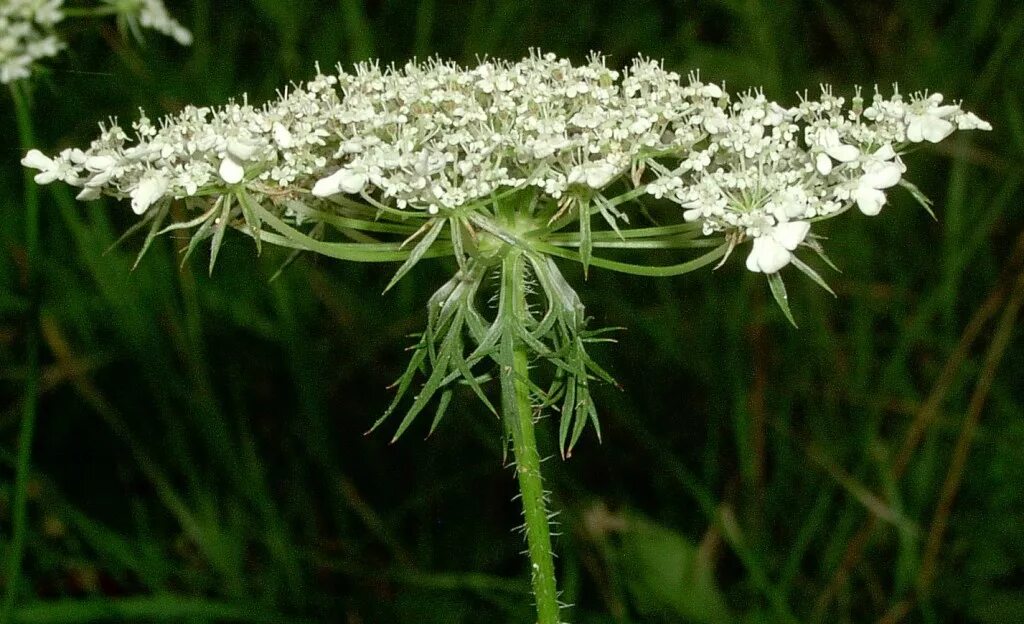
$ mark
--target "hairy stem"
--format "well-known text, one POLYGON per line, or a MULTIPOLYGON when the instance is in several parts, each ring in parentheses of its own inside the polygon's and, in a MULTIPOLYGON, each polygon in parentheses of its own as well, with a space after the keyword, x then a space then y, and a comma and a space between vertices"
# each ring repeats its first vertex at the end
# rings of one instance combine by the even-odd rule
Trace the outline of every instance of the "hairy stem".
MULTIPOLYGON (((39 298, 36 264, 39 244, 39 194, 31 174, 26 170, 24 184, 26 279, 29 301, 26 332, 26 375, 19 436, 12 517, 12 539, 7 557, 5 574, 6 586, 3 601, 0 605, 0 624, 12 623, 20 578, 27 526, 26 516, 28 481, 31 464, 31 455, 38 405, 39 369, 39 341, 38 320, 39 298)), ((11 94, 14 101, 20 144, 26 150, 34 144, 33 132, 28 101, 17 82, 11 85, 11 94)))
POLYGON ((538 616, 538 624, 560 624, 559 610, 550 531, 541 471, 541 461, 534 430, 533 409, 530 398, 528 352, 522 341, 516 336, 511 324, 520 324, 527 314, 524 258, 520 252, 512 251, 504 258, 502 268, 501 307, 505 322, 510 324, 504 333, 501 346, 501 378, 502 408, 506 428, 512 440, 515 466, 524 512, 526 536, 531 567, 531 578, 538 616))

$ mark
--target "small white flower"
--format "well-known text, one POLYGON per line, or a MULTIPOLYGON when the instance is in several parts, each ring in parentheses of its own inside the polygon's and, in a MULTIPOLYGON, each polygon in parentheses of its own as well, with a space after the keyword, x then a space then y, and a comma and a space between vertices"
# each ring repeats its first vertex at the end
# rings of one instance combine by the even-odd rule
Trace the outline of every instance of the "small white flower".
POLYGON ((37 184, 45 185, 54 182, 59 176, 59 171, 58 164, 52 159, 46 156, 37 149, 31 149, 20 162, 24 166, 30 168, 39 170, 41 173, 35 175, 34 179, 37 184))
POLYGON ((798 218, 807 216, 807 211, 809 202, 809 198, 805 189, 799 186, 790 186, 778 193, 766 207, 778 220, 783 222, 798 218))
POLYGON ((822 151, 816 155, 816 169, 823 175, 828 175, 833 167, 832 160, 843 163, 851 162, 859 157, 860 151, 856 146, 843 143, 837 130, 833 128, 827 128, 819 131, 817 138, 817 145, 822 151))
POLYGON ((293 136, 286 126, 285 126, 279 122, 275 122, 272 129, 275 143, 282 149, 288 150, 294 144, 293 136))
POLYGON ((58 180, 74 185, 80 184, 80 179, 76 172, 78 166, 85 161, 85 154, 77 149, 64 149, 57 158, 49 158, 36 149, 31 149, 21 161, 21 165, 41 171, 33 177, 37 184, 46 185, 58 180))
POLYGON ((991 131, 992 127, 990 123, 981 119, 971 112, 966 112, 958 117, 957 122, 957 128, 960 130, 973 130, 975 129, 987 131, 991 131))
POLYGON ((354 194, 359 193, 364 189, 368 181, 368 176, 364 173, 356 172, 346 168, 342 168, 333 174, 316 182, 312 190, 312 194, 317 197, 328 197, 340 193, 354 194))
POLYGON ((874 161, 865 168, 865 172, 859 179, 853 193, 853 197, 862 213, 869 216, 874 216, 878 214, 886 203, 887 199, 883 190, 896 185, 902 177, 902 169, 899 163, 893 162, 884 162, 874 161))
POLYGON ((907 126, 907 139, 912 142, 921 142, 925 140, 934 143, 938 143, 950 135, 955 130, 955 126, 947 118, 960 110, 960 106, 952 105, 940 105, 943 99, 941 94, 935 93, 928 98, 917 103, 919 110, 908 115, 907 126))
POLYGON ((223 181, 231 185, 237 184, 245 178, 245 163, 253 158, 258 150, 257 146, 250 142, 235 139, 231 139, 227 143, 225 150, 225 155, 220 164, 218 172, 223 181))
POLYGON ((94 173, 100 173, 105 172, 111 169, 116 165, 116 161, 112 156, 106 155, 97 155, 86 158, 84 165, 86 169, 94 173))
POLYGON ((792 251, 803 242, 810 230, 810 223, 803 221, 792 221, 794 222, 781 223, 762 230, 761 234, 754 239, 751 251, 746 260, 746 266, 749 271, 769 274, 776 273, 791 262, 793 256, 792 251))
POLYGON ((257 151, 257 147, 250 142, 236 139, 232 139, 227 142, 226 151, 228 156, 241 163, 251 160, 257 151))
POLYGON ((571 184, 583 183, 593 189, 600 189, 608 185, 616 176, 618 171, 612 164, 605 161, 589 163, 575 166, 568 174, 568 183, 571 184))
POLYGON ((150 175, 142 179, 139 183, 137 187, 130 192, 132 210, 136 213, 135 214, 142 215, 155 203, 164 197, 168 186, 167 181, 162 175, 150 175))

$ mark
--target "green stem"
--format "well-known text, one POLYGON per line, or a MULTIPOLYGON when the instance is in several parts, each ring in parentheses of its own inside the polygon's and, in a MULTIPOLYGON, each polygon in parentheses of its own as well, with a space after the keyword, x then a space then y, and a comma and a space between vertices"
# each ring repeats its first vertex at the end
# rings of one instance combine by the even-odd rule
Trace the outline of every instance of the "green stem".
MULTIPOLYGON (((534 430, 533 409, 530 398, 528 350, 510 326, 503 334, 501 349, 501 378, 502 408, 506 428, 512 439, 515 466, 525 518, 525 529, 531 568, 531 579, 538 615, 538 624, 560 624, 559 609, 548 515, 541 471, 541 461, 534 430)), ((506 322, 519 325, 527 313, 524 256, 519 250, 511 250, 504 259, 502 269, 501 308, 506 322)))
MULTIPOLYGON (((24 180, 26 267, 26 278, 29 300, 29 309, 26 331, 26 377, 19 435, 12 517, 12 527, 13 535, 6 563, 6 587, 0 611, 0 624, 10 624, 13 620, 15 604, 19 587, 27 524, 27 494, 31 455, 38 405, 39 373, 39 336, 38 323, 39 297, 36 261, 38 256, 39 238, 39 194, 31 173, 26 169, 24 180)), ((17 124, 21 146, 26 150, 34 144, 33 132, 28 101, 16 82, 10 88, 15 107, 17 124)))

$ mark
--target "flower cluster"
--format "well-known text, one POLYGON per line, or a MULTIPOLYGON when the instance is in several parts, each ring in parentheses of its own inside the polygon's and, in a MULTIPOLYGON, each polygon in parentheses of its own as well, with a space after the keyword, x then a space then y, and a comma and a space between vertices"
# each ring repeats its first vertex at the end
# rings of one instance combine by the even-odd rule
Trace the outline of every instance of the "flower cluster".
MULTIPOLYGON (((64 0, 1 0, 0 5, 0 84, 7 84, 30 76, 32 65, 41 60, 56 56, 66 45, 55 33, 53 28, 65 19, 64 0)), ((154 30, 173 38, 182 45, 191 44, 192 34, 169 14, 162 0, 102 0, 109 7, 77 8, 76 15, 104 15, 111 11, 131 24, 154 30)))
POLYGON ((878 215, 887 200, 885 190, 899 184, 906 168, 899 154, 912 143, 941 141, 957 129, 991 129, 990 125, 955 104, 944 104, 942 94, 916 94, 906 99, 897 91, 887 98, 877 90, 867 108, 859 89, 848 109, 844 98, 835 96, 829 87, 823 87, 818 99, 803 98, 799 105, 788 109, 767 100, 761 92, 748 92, 719 108, 725 113, 711 121, 698 119, 706 133, 693 155, 649 185, 649 192, 669 198, 683 206, 685 220, 702 222, 704 231, 739 232, 755 240, 746 265, 752 271, 773 274, 790 262, 793 250, 808 237, 811 222, 836 215, 855 205, 864 215, 878 215))
POLYGON ((29 76, 32 64, 39 60, 57 55, 63 47, 63 43, 52 32, 53 27, 65 17, 61 11, 63 0, 4 0, 0 5, 0 84, 7 84, 29 76))
MULTIPOLYGON (((190 205, 201 207, 242 188, 260 204, 286 205, 285 199, 329 210, 344 195, 369 205, 429 217, 488 203, 497 191, 527 189, 544 203, 613 206, 615 193, 645 193, 680 205, 683 220, 697 223, 706 235, 723 232, 733 241, 754 240, 746 267, 755 272, 775 273, 791 261, 793 250, 807 241, 812 222, 838 214, 855 205, 865 214, 876 215, 886 203, 886 190, 901 182, 905 168, 900 154, 913 143, 941 141, 956 129, 990 129, 990 125, 938 94, 884 95, 876 90, 869 105, 858 90, 849 105, 825 86, 819 95, 787 109, 754 90, 732 98, 721 86, 702 82, 695 73, 685 78, 641 57, 621 72, 610 68, 599 54, 580 67, 549 54, 534 53, 518 62, 484 61, 471 69, 438 60, 386 68, 373 63, 358 64, 353 72, 319 73, 311 82, 285 90, 276 100, 260 107, 243 101, 216 108, 192 106, 155 124, 143 114, 128 131, 113 122, 87 150, 68 149, 52 159, 33 149, 22 163, 39 170, 38 183, 60 180, 81 189, 79 199, 130 198, 133 210, 140 215, 171 199, 191 198, 190 205)), ((615 220, 629 216, 616 209, 615 220)))

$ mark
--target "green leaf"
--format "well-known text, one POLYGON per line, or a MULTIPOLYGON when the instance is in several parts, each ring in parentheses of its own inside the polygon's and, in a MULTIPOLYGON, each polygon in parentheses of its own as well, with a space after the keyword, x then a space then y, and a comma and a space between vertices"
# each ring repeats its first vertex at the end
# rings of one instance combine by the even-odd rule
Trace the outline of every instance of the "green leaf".
POLYGON ((908 190, 916 201, 924 208, 933 219, 937 221, 937 218, 932 208, 933 202, 915 185, 907 180, 901 179, 898 184, 908 190))
POLYGON ((209 274, 212 275, 217 257, 226 231, 230 220, 233 195, 226 195, 224 198, 220 215, 213 225, 213 238, 211 244, 211 249, 209 267, 209 274))
POLYGON ((152 243, 159 234, 160 227, 167 215, 169 210, 170 202, 166 200, 161 202, 151 222, 150 228, 145 241, 132 267, 132 271, 137 268, 143 257, 150 247, 152 243))
POLYGON ((435 416, 429 429, 428 436, 434 433, 435 430, 445 414, 453 396, 453 392, 451 389, 447 389, 442 392, 435 414, 435 416))
POLYGON ((424 337, 421 341, 415 348, 412 356, 405 370, 397 382, 397 386, 396 394, 391 403, 382 416, 376 420, 367 433, 374 431, 393 414, 404 397, 415 378, 417 372, 420 368, 426 357, 427 353, 424 337))
MULTIPOLYGON (((636 238, 656 238, 671 237, 682 235, 700 236, 702 226, 698 223, 683 223, 674 225, 643 228, 621 229, 617 232, 613 231, 595 231, 591 233, 592 240, 603 241, 636 238)), ((561 241, 565 240, 574 241, 579 240, 578 232, 566 232, 546 235, 544 239, 552 241, 561 241)), ((540 228, 527 233, 530 238, 536 238, 546 233, 547 228, 540 228)))
MULTIPOLYGON (((729 247, 728 243, 723 243, 711 251, 693 260, 681 264, 662 266, 639 265, 614 261, 596 257, 590 258, 590 264, 597 267, 634 275, 658 277, 663 277, 679 275, 694 271, 710 264, 724 256, 729 247)), ((533 241, 532 244, 538 251, 542 251, 550 255, 582 262, 580 254, 572 251, 563 249, 556 246, 538 241, 533 241)))
POLYGON ((780 273, 777 272, 767 275, 771 291, 776 302, 788 320, 794 327, 798 327, 791 312, 788 301, 788 295, 780 273))
POLYGON ((262 228, 262 222, 254 206, 254 201, 245 188, 243 186, 240 190, 237 196, 242 210, 243 217, 255 242, 257 249, 257 254, 261 255, 261 248, 262 238, 258 235, 262 228))
POLYGON ((356 218, 334 214, 314 209, 301 201, 288 202, 288 207, 297 213, 313 220, 327 224, 339 229, 349 229, 360 230, 369 232, 398 234, 408 236, 417 231, 418 226, 356 218))
MULTIPOLYGON (((209 218, 202 222, 200 226, 192 236, 186 249, 182 261, 182 267, 186 263, 201 242, 212 236, 215 218, 209 218)), ((211 213, 219 209, 224 201, 224 197, 220 196, 215 202, 211 213)))
POLYGON ((442 344, 429 376, 392 437, 392 443, 400 438, 441 387, 448 368, 448 364, 452 359, 455 346, 453 339, 454 333, 449 333, 442 344))
POLYGON ((827 265, 838 273, 842 273, 842 271, 831 259, 825 252, 823 247, 817 237, 812 235, 813 236, 805 241, 805 245, 813 250, 827 265))
POLYGON ((794 255, 791 260, 794 266, 809 277, 822 288, 828 292, 834 297, 836 297, 836 293, 832 290, 820 275, 812 268, 794 255))
POLYGON ((408 258, 397 271, 384 290, 386 294, 399 280, 421 260, 434 243, 443 229, 447 222, 447 219, 437 218, 425 233, 420 241, 416 244, 408 258))
MULTIPOLYGON (((256 203, 257 210, 264 222, 281 234, 263 231, 259 234, 265 241, 282 246, 307 251, 312 251, 333 258, 358 262, 386 262, 406 260, 412 252, 402 249, 401 243, 341 243, 325 242, 314 238, 289 225, 256 203)), ((451 255, 450 245, 439 245, 425 254, 424 257, 434 257, 451 255)))
POLYGON ((568 433, 575 413, 576 399, 576 386, 574 379, 571 375, 567 375, 565 382, 565 393, 561 410, 561 416, 559 426, 559 446, 563 459, 567 458, 570 448, 568 433))
POLYGON ((580 200, 579 207, 580 236, 579 251, 579 257, 583 267, 584 275, 584 279, 587 278, 592 258, 593 242, 591 234, 591 217, 588 209, 589 203, 580 200))
POLYGON ((159 236, 174 231, 193 228, 202 224, 213 217, 219 207, 219 203, 215 203, 210 210, 195 218, 184 222, 173 223, 161 229, 158 233, 159 236))
POLYGON ((148 225, 152 227, 152 220, 155 219, 160 210, 147 212, 142 219, 130 227, 112 244, 104 251, 104 255, 108 254, 123 243, 126 240, 143 229, 148 225))

